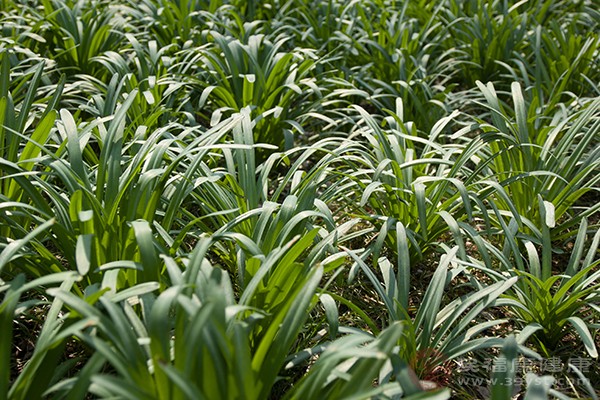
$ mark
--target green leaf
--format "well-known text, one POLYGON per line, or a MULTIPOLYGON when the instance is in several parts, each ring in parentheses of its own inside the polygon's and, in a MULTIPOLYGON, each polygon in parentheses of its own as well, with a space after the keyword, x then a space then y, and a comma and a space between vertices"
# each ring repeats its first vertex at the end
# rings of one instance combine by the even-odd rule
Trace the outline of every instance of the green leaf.
POLYGON ((549 392, 555 381, 555 378, 552 376, 546 376, 540 377, 531 372, 526 375, 527 389, 524 399, 527 400, 545 400, 549 399, 549 392))
POLYGON ((145 282, 158 281, 160 280, 160 261, 154 245, 154 238, 152 230, 148 221, 142 220, 136 220, 131 223, 136 239, 138 245, 142 268, 141 281, 145 282))
POLYGON ((25 275, 19 275, 10 283, 0 287, 4 291, 6 290, 4 297, 0 305, 0 329, 4 335, 0 343, 0 397, 7 398, 9 388, 11 365, 13 339, 13 325, 14 315, 20 296, 21 288, 25 282, 25 275))
POLYGON ((513 388, 515 380, 516 368, 516 361, 518 353, 518 347, 517 342, 514 336, 510 335, 505 341, 505 343, 502 349, 502 353, 498 359, 494 364, 494 371, 493 379, 494 383, 491 389, 491 398, 499 400, 511 400, 513 396, 513 388))
POLYGON ((580 317, 572 316, 566 319, 575 329, 579 335, 583 343, 588 354, 593 358, 598 358, 598 352, 595 345, 594 339, 592 335, 584 321, 580 317))
POLYGON ((338 308, 333 298, 329 295, 325 293, 319 295, 319 300, 323 306, 325 310, 325 314, 327 321, 329 325, 329 335, 331 340, 333 340, 337 337, 339 326, 339 315, 338 308))
POLYGON ((0 272, 8 263, 13 261, 20 256, 17 254, 25 249, 24 248, 40 234, 48 229, 55 224, 55 219, 50 219, 44 223, 34 229, 24 237, 22 239, 18 239, 11 242, 4 248, 0 254, 0 272))
POLYGON ((78 236, 76 246, 75 255, 76 259, 77 269, 80 275, 84 276, 89 272, 92 262, 92 253, 93 237, 94 235, 90 234, 86 234, 78 236))

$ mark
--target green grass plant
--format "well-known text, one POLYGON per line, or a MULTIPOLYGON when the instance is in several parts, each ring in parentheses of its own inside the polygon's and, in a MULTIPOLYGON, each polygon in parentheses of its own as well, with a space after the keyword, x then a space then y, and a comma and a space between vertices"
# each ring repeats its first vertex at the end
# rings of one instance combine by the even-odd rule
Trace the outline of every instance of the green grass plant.
POLYGON ((600 14, 594 1, 422 0, 277 0, 261 1, 215 0, 0 0, 0 371, 0 399, 87 398, 168 399, 344 399, 599 398, 600 373, 598 369, 600 200, 600 14), (562 370, 521 369, 521 361, 543 363, 551 358, 561 360, 562 370), (490 371, 463 371, 462 366, 483 362, 495 367, 490 371))

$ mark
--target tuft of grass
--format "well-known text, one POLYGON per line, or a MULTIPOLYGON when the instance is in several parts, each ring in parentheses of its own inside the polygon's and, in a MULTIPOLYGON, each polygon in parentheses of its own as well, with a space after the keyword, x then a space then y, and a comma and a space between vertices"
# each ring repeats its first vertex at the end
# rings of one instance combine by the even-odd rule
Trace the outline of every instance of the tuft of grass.
POLYGON ((592 1, 411 0, 271 0, 267 1, 131 0, 0 0, 0 398, 338 398, 511 398, 520 392, 526 398, 597 398, 598 371, 581 363, 559 371, 524 371, 516 362, 581 356, 595 365, 598 344, 599 253, 600 112, 599 13, 592 1), (454 367, 463 361, 492 361, 500 370, 471 373, 454 367), (36 317, 35 328, 21 322, 36 317))

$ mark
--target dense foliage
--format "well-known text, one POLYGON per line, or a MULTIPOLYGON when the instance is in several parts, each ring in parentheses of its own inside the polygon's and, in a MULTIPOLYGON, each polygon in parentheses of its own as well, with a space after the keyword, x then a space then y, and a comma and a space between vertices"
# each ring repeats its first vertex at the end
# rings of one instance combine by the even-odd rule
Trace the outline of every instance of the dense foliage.
POLYGON ((600 327, 600 10, 594 0, 377 0, 355 1, 329 0, 0 0, 0 399, 68 398, 173 399, 377 399, 514 398, 598 398, 600 327))

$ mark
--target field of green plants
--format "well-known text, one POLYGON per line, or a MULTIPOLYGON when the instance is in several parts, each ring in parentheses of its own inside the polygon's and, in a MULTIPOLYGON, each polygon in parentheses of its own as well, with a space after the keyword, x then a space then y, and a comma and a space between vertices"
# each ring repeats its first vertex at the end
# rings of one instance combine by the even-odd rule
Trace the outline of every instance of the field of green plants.
POLYGON ((0 399, 468 399, 599 398, 600 381, 600 8, 597 0, 265 0, 0 0, 0 399))

